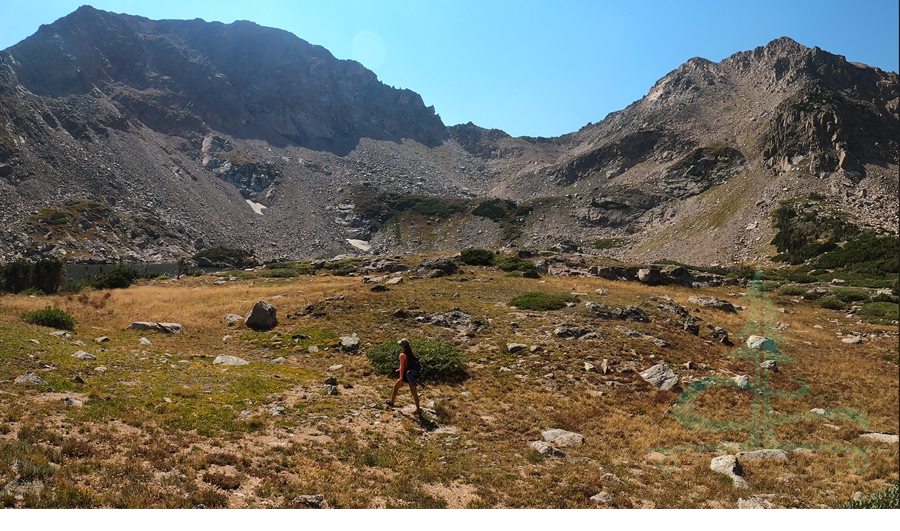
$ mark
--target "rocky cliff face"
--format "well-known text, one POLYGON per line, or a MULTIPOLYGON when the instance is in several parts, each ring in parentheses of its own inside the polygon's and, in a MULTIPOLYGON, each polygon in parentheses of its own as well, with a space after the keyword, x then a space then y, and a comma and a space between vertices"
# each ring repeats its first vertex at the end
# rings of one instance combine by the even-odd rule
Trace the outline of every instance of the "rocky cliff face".
POLYGON ((447 127, 417 93, 385 86, 357 62, 343 60, 286 32, 242 22, 227 25, 200 21, 156 21, 83 7, 0 54, 0 258, 51 255, 82 259, 169 259, 217 244, 254 250, 262 259, 311 257, 350 252, 419 252, 479 246, 568 247, 634 260, 667 258, 696 263, 747 261, 771 254, 771 213, 778 200, 816 192, 861 223, 897 230, 898 75, 847 62, 844 58, 784 38, 717 63, 693 58, 657 82, 643 99, 597 123, 558 138, 517 138, 470 124, 447 127), (509 200, 499 212, 484 206, 491 197, 509 200), (374 207, 372 198, 383 198, 391 204, 374 207))

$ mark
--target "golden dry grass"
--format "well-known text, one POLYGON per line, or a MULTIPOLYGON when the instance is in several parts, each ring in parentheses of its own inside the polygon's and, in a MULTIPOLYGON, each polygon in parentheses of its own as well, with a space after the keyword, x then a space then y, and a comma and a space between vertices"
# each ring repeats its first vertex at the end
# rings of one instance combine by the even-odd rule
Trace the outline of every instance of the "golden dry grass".
MULTIPOLYGON (((735 507, 738 499, 764 493, 777 507, 839 507, 857 491, 871 493, 898 478, 898 447, 859 439, 863 431, 898 432, 897 327, 872 326, 805 303, 790 304, 773 318, 790 326, 779 332, 789 342, 779 348, 796 360, 771 376, 772 387, 793 391, 803 380, 811 391, 803 397, 772 399, 773 418, 821 408, 850 408, 867 415, 868 428, 840 419, 809 420, 775 427, 776 441, 815 446, 818 450, 789 452, 788 460, 743 463, 750 489, 735 489, 727 477, 708 470, 711 457, 739 450, 750 430, 691 430, 671 414, 679 392, 653 390, 637 373, 664 360, 689 382, 709 376, 755 375, 753 360, 727 358, 737 347, 710 341, 708 323, 737 333, 749 315, 704 309, 691 313, 703 320, 700 338, 682 331, 676 316, 655 309, 663 294, 692 310, 690 295, 713 295, 747 306, 738 286, 699 290, 582 278, 513 279, 497 269, 466 267, 461 275, 438 279, 407 279, 387 292, 374 294, 359 278, 322 276, 232 281, 217 285, 215 276, 147 282, 131 289, 45 297, 3 296, 0 305, 0 486, 24 475, 43 481, 40 495, 1 497, 7 507, 295 507, 300 494, 323 494, 330 507, 735 507), (358 333, 363 349, 404 336, 440 340, 457 345, 470 362, 465 382, 435 383, 420 392, 433 424, 419 424, 409 413, 409 391, 400 392, 401 412, 382 407, 394 381, 374 373, 363 354, 341 352, 336 337, 358 333), (597 319, 582 305, 550 312, 512 311, 505 303, 524 292, 543 291, 584 294, 579 300, 639 306, 651 316, 650 324, 597 319), (435 314, 457 307, 488 325, 484 331, 467 338, 452 330, 392 317, 397 308, 435 314), (76 317, 76 333, 66 340, 20 320, 20 314, 47 306, 57 306, 76 317), (260 299, 278 307, 279 325, 268 333, 225 325, 225 313, 244 314, 260 299), (551 427, 583 433, 585 445, 567 450, 568 458, 543 457, 528 447, 551 427), (587 341, 559 340, 552 332, 561 322, 594 328, 601 337, 587 341), (185 331, 178 335, 124 330, 136 320, 179 322, 185 331), (49 387, 22 386, 11 381, 29 369, 48 381, 49 387), (214 367, 212 359, 223 352, 252 362, 244 367, 214 367), (841 344, 836 334, 885 332, 858 345, 841 344), (331 373, 338 378, 340 395, 324 395, 322 384, 331 373), (540 346, 538 352, 507 353, 508 341, 540 346), (584 371, 585 361, 599 367, 603 358, 612 361, 611 374, 584 371), (80 361, 69 355, 80 348, 98 356, 96 361, 80 361), (613 496, 607 505, 589 499, 603 490, 613 496), (65 406, 63 395, 83 400, 84 407, 65 406), (325 313, 320 317, 303 314, 311 303, 325 313), (867 448, 865 463, 852 453, 855 447, 867 448), (646 335, 666 340, 671 347, 657 347, 646 335), (107 344, 92 341, 103 334, 111 338, 107 344), (680 366, 689 360, 698 365, 691 371, 680 366), (18 459, 26 471, 11 468, 18 459), (622 327, 645 335, 623 334, 622 327)), ((696 400, 696 410, 707 418, 728 421, 748 420, 753 410, 753 392, 722 387, 708 390, 696 400)))

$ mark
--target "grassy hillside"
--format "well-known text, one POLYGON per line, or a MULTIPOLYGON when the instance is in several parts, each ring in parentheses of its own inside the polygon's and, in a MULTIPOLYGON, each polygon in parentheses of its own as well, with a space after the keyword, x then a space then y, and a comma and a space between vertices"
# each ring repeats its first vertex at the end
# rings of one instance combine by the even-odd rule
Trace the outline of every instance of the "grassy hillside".
MULTIPOLYGON (((884 490, 898 480, 898 446, 858 437, 865 432, 898 433, 898 326, 870 324, 802 298, 773 294, 771 322, 784 342, 777 347, 794 361, 768 373, 771 387, 796 392, 804 381, 810 392, 771 398, 772 419, 817 409, 856 409, 868 419, 867 427, 836 415, 774 426, 776 440, 821 449, 788 451, 788 460, 742 461, 748 489, 735 488, 728 477, 710 470, 711 458, 737 451, 751 436, 750 430, 691 430, 672 412, 680 391, 658 391, 637 374, 663 361, 681 375, 683 389, 705 378, 756 375, 755 360, 731 356, 744 340, 733 336, 747 326, 753 302, 742 287, 699 289, 611 281, 597 278, 515 278, 496 267, 464 266, 461 274, 432 279, 405 276, 403 281, 377 293, 359 277, 321 274, 287 278, 205 276, 139 282, 134 288, 37 297, 3 295, 0 302, 0 499, 7 507, 298 507, 308 502, 301 495, 323 495, 327 507, 406 507, 703 508, 732 507, 756 494, 777 507, 842 507, 857 491, 867 495, 884 490), (378 345, 405 337, 453 346, 465 360, 465 377, 432 381, 420 393, 425 415, 414 417, 408 388, 400 391, 397 410, 384 407, 395 379, 375 371, 365 354, 378 345), (278 325, 266 333, 225 323, 226 313, 246 314, 259 299, 277 306, 278 325), (544 456, 529 446, 554 427, 583 434, 584 445, 564 448, 567 457, 544 456), (77 324, 68 338, 20 317, 49 307, 69 313, 77 324), (574 305, 540 311, 509 308, 515 296, 538 292, 575 301, 574 305), (615 307, 637 306, 651 318, 649 323, 600 319, 587 302, 615 307), (182 334, 126 330, 131 321, 178 322, 184 327, 182 334), (660 309, 660 304, 684 306, 701 324, 699 337, 683 331, 679 316, 660 309), (742 307, 735 315, 689 303, 691 295, 719 297, 742 307), (554 332, 562 325, 594 330, 589 339, 562 339, 554 332), (733 346, 709 338, 714 325, 730 331, 733 346), (250 361, 242 366, 213 365, 220 353, 250 361), (344 352, 339 337, 357 334, 360 350, 344 352), (30 370, 47 385, 13 382, 30 370), (326 393, 327 377, 335 376, 337 395, 326 393), (865 335, 858 345, 840 341, 851 334, 865 335), (71 356, 79 349, 97 357, 92 361, 71 356), (525 349, 510 353, 508 343, 526 344, 525 349), (862 461, 846 448, 865 448, 862 461), (660 452, 672 447, 695 447, 689 451, 660 452), (590 499, 605 491, 607 502, 590 499), (599 372, 605 359, 610 373, 599 372)), ((700 395, 694 405, 704 418, 742 422, 752 417, 754 392, 736 387, 715 387, 700 395)))

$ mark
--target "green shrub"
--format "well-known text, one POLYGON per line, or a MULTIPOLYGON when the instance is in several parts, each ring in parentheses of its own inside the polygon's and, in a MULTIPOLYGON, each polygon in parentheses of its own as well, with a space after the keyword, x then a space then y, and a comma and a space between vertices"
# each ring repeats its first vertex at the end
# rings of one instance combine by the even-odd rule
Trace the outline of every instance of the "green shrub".
POLYGON ((900 303, 900 297, 890 294, 882 293, 872 298, 870 302, 879 302, 900 303))
POLYGON ((541 311, 556 310, 566 307, 567 303, 572 303, 577 302, 577 298, 568 294, 531 292, 515 297, 509 302, 509 306, 514 306, 520 309, 541 311))
POLYGON ((884 321, 895 321, 900 320, 900 307, 897 303, 885 302, 871 302, 863 305, 858 312, 859 315, 867 317, 870 322, 881 323, 884 321))
POLYGON ((517 271, 512 271, 508 272, 505 276, 507 277, 518 278, 522 278, 523 276, 523 271, 519 271, 515 270, 517 271))
POLYGON ((460 252, 460 260, 467 265, 480 266, 493 266, 496 255, 492 251, 483 249, 467 249, 460 252))
POLYGON ((863 301, 867 301, 869 298, 868 292, 860 289, 849 289, 845 288, 843 289, 834 289, 833 295, 842 301, 846 303, 863 301))
POLYGON ((65 264, 60 260, 55 258, 32 262, 25 260, 20 260, 4 265, 0 265, 0 287, 14 293, 22 292, 31 289, 38 290, 44 293, 54 293, 60 290, 65 283, 64 272, 65 264))
POLYGON ((801 286, 791 285, 784 285, 779 288, 778 293, 782 295, 789 296, 802 296, 806 293, 807 289, 801 286))
MULTIPOLYGON (((419 360, 422 366, 421 377, 432 380, 457 380, 465 377, 466 361, 454 346, 438 341, 411 339, 410 344, 415 355, 419 360)), ((374 370, 381 374, 390 374, 399 368, 399 360, 400 348, 396 341, 388 341, 375 346, 367 352, 367 356, 374 370)))
POLYGON ((893 485, 883 490, 868 496, 859 501, 851 501, 845 504, 842 508, 847 509, 896 509, 900 508, 900 490, 900 482, 895 481, 893 485))
POLYGON ((136 269, 125 267, 119 267, 104 275, 97 279, 88 283, 93 289, 121 289, 128 288, 140 276, 136 269))
POLYGON ((57 308, 51 308, 48 306, 44 309, 26 313, 20 317, 25 321, 33 324, 60 329, 74 331, 76 323, 73 317, 64 311, 57 308))
POLYGON ((514 271, 519 271, 523 272, 535 269, 532 261, 512 256, 499 256, 494 259, 494 264, 502 270, 507 272, 514 271))
POLYGON ((836 297, 832 296, 828 296, 821 299, 819 303, 822 308, 834 310, 844 310, 845 304, 841 300, 836 297))

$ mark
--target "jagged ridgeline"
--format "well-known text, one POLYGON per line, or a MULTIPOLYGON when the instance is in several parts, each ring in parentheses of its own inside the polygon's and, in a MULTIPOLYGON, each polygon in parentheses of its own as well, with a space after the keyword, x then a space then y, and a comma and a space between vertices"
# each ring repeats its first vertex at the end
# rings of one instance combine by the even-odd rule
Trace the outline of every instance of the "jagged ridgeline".
POLYGON ((889 234, 898 233, 898 74, 847 61, 844 57, 782 38, 717 62, 691 58, 658 81, 635 103, 575 132, 554 138, 516 137, 472 124, 447 126, 414 90, 387 86, 356 61, 338 60, 327 50, 284 31, 247 22, 159 21, 83 7, 0 53, 0 228, 0 262, 24 258, 106 262, 173 261, 218 247, 251 251, 258 261, 300 261, 346 254, 428 253, 508 246, 529 249, 564 249, 632 262, 669 260, 701 266, 749 265, 779 255, 795 266, 798 257, 814 249, 783 251, 773 215, 781 202, 817 194, 829 201, 836 219, 889 234))

